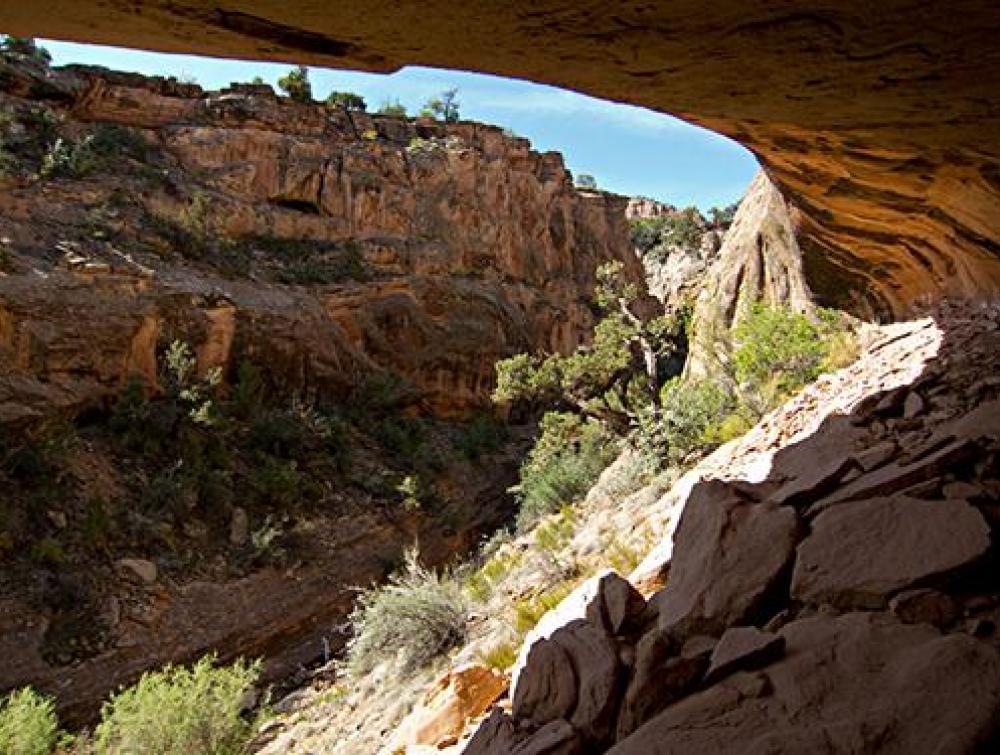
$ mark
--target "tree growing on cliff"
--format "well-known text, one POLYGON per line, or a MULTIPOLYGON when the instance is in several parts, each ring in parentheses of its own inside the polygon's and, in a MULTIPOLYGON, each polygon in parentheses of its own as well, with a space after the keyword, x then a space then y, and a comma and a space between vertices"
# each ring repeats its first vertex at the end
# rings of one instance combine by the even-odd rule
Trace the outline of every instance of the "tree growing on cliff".
POLYGON ((362 96, 352 92, 348 92, 332 91, 326 99, 325 103, 329 108, 352 112, 365 112, 367 108, 367 104, 362 96))
POLYGON ((309 79, 309 72, 307 67, 301 65, 294 68, 285 75, 278 79, 278 87, 290 98, 295 101, 307 103, 312 102, 312 88, 309 79))
POLYGON ((392 117, 401 118, 407 118, 407 111, 405 106, 397 99, 393 100, 387 99, 382 102, 376 114, 392 117))
POLYGON ((421 112, 421 116, 437 118, 447 123, 456 123, 460 118, 460 103, 457 99, 457 94, 458 90, 453 88, 442 92, 440 96, 433 97, 426 102, 421 112))
POLYGON ((596 191, 598 187, 597 181, 593 175, 589 174, 580 174, 576 177, 575 184, 576 188, 592 191, 596 191))
POLYGON ((498 384, 492 398, 499 403, 525 402, 535 406, 556 407, 598 420, 617 435, 624 436, 635 426, 641 410, 649 406, 657 416, 662 378, 660 365, 684 346, 684 314, 652 315, 642 312, 644 301, 638 286, 625 278, 623 263, 613 262, 599 268, 595 302, 604 315, 595 327, 591 343, 566 356, 555 354, 543 357, 521 354, 497 363, 498 384))
POLYGON ((44 48, 38 46, 33 38, 8 35, 0 35, 0 59, 9 62, 19 59, 27 59, 43 65, 48 65, 51 61, 51 54, 44 48))
POLYGON ((733 221, 739 205, 738 203, 733 203, 724 207, 714 207, 709 210, 709 214, 712 226, 717 229, 724 230, 729 228, 733 221))

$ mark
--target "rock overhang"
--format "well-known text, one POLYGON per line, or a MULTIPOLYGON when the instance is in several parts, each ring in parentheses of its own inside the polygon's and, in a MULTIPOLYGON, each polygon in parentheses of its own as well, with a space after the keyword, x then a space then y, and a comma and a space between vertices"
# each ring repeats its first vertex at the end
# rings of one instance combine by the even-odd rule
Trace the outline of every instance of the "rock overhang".
POLYGON ((539 81, 671 113, 734 138, 754 152, 790 200, 808 250, 823 274, 865 288, 871 312, 899 316, 941 297, 986 298, 1000 293, 1000 51, 993 43, 1000 29, 1000 15, 987 0, 915 6, 902 0, 793 3, 770 0, 752 7, 730 1, 715 4, 710 15, 695 1, 617 3, 613 9, 595 3, 533 2, 508 3, 374 0, 338 3, 335 11, 319 0, 276 3, 265 0, 234 0, 221 9, 191 0, 149 0, 103 7, 80 0, 55 0, 44 7, 7 3, 0 11, 0 27, 12 33, 161 50, 386 71, 410 64, 474 70, 539 81))

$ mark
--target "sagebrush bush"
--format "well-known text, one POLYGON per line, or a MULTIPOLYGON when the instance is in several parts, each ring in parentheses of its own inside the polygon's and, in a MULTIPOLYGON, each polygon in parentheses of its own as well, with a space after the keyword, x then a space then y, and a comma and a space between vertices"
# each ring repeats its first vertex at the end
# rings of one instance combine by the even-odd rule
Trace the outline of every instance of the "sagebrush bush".
POLYGON ((6 698, 0 699, 0 752, 4 755, 49 755, 56 743, 58 724, 52 701, 27 687, 11 693, 6 698))
POLYGON ((407 553, 403 569, 391 577, 386 584, 362 591, 351 617, 355 635, 348 645, 348 667, 355 676, 365 673, 383 661, 398 659, 406 671, 421 668, 465 640, 469 607, 460 586, 447 574, 443 575, 422 566, 414 550, 407 553))
POLYGON ((94 750, 97 755, 233 755, 241 752, 251 730, 251 725, 242 715, 248 696, 260 673, 260 663, 240 660, 229 666, 215 667, 213 657, 205 656, 190 668, 169 666, 160 671, 144 674, 137 684, 114 694, 102 708, 101 721, 94 732, 94 750))
POLYGON ((803 386, 815 379, 823 370, 843 366, 857 357, 856 340, 837 312, 820 308, 815 320, 788 307, 755 301, 747 305, 733 332, 732 372, 737 386, 741 406, 756 420, 803 386))
POLYGON ((522 531, 527 529, 542 517, 575 502, 585 494, 616 455, 618 446, 599 423, 582 419, 575 415, 549 412, 542 419, 539 438, 521 468, 520 483, 516 489, 520 502, 517 524, 522 531))

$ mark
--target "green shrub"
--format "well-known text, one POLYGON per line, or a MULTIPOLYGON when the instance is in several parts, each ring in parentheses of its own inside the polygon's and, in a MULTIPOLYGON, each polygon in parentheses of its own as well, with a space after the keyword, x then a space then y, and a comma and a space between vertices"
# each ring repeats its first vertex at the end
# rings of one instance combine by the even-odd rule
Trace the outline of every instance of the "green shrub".
MULTIPOLYGON (((10 109, 0 107, 0 180, 10 176, 17 172, 19 163, 16 155, 8 149, 8 142, 17 122, 16 114, 10 109)), ((0 248, 0 252, 4 253, 8 251, 4 248, 0 248)), ((0 82, 0 89, 2 89, 2 82, 0 82)))
POLYGON ((709 210, 712 225, 720 229, 728 229, 732 224, 739 206, 739 202, 722 207, 714 207, 709 210))
POLYGON ((302 499, 306 479, 298 469, 294 461, 284 461, 263 453, 258 455, 257 462, 252 472, 250 482, 258 499, 265 505, 278 507, 283 509, 291 507, 302 499))
POLYGON ((291 99, 299 102, 308 103, 312 102, 312 88, 309 79, 309 75, 308 68, 300 65, 294 68, 285 75, 278 79, 278 87, 291 99))
POLYGON ((307 428, 303 424, 298 416, 288 411, 275 409, 262 412, 252 423, 247 443, 252 448, 283 459, 297 459, 302 457, 309 441, 307 428))
POLYGON ((79 141, 74 141, 60 137, 55 140, 42 159, 39 174, 44 178, 64 177, 69 178, 82 178, 97 170, 101 161, 92 148, 92 137, 88 136, 79 141))
POLYGON ((426 102, 421 111, 421 116, 438 118, 447 123, 456 123, 460 118, 460 114, 459 110, 460 104, 456 97, 458 89, 450 89, 441 93, 440 96, 433 97, 426 102))
POLYGON ((755 385, 762 385, 777 375, 783 388, 806 384, 817 376, 826 353, 826 347, 821 336, 820 328, 805 315, 784 307, 769 305, 759 300, 751 304, 734 330, 735 349, 733 353, 735 376, 740 383, 749 382, 755 385))
POLYGON ((470 461, 478 462, 482 455, 491 453, 499 449, 508 438, 507 427, 491 414, 483 414, 478 416, 468 425, 464 429, 456 444, 460 452, 470 461))
POLYGON ((517 525, 523 532, 542 517, 576 501, 585 494, 617 453, 617 446, 599 423, 582 419, 572 414, 549 412, 542 419, 539 438, 521 468, 520 483, 515 489, 520 501, 517 525))
POLYGON ((162 418, 162 413, 156 413, 147 398, 143 379, 138 375, 133 374, 129 378, 124 388, 117 398, 109 423, 109 427, 125 449, 143 454, 153 454, 161 452, 165 444, 164 439, 168 434, 172 434, 173 422, 169 422, 169 427, 164 427, 156 420, 162 418), (153 414, 160 414, 155 419, 153 414))
POLYGON ((150 144, 140 132, 134 129, 120 124, 102 123, 95 127, 89 147, 100 163, 106 164, 128 157, 143 162, 148 160, 151 150, 150 144))
POLYGON ((469 608, 461 589, 449 575, 442 575, 420 566, 415 550, 407 553, 404 569, 390 578, 387 584, 362 591, 351 617, 354 627, 354 636, 348 645, 348 666, 355 675, 364 673, 383 661, 399 658, 405 670, 413 670, 425 665, 465 640, 469 608))
POLYGON ((697 209, 690 207, 672 214, 651 218, 635 218, 630 221, 631 239, 633 244, 642 256, 651 255, 654 259, 663 261, 673 248, 692 249, 697 247, 706 228, 706 222, 697 209))
POLYGON ((367 107, 366 103, 363 97, 353 92, 344 92, 332 91, 324 102, 329 107, 349 111, 364 112, 367 107))
POLYGON ((407 118, 407 113, 406 107, 397 99, 393 100, 387 99, 382 102, 376 114, 398 118, 407 118))
POLYGON ((230 396, 230 410, 234 415, 243 419, 250 419, 256 417, 262 409, 266 392, 263 378, 260 369, 254 364, 246 359, 240 362, 230 396))
POLYGON ((390 416, 383 419, 376 428, 375 436, 384 449, 402 460, 409 462, 417 462, 421 457, 423 448, 428 438, 427 430, 424 421, 419 418, 403 416, 390 416))
POLYGON ((38 46, 33 38, 8 35, 1 35, 0 40, 0 60, 9 61, 15 61, 20 58, 25 58, 46 66, 51 62, 51 54, 44 48, 38 46))
POLYGON ((713 446, 721 445, 744 435, 754 426, 755 420, 746 409, 740 407, 716 421, 705 428, 704 435, 705 440, 713 446))
POLYGON ((50 755, 56 743, 58 723, 53 704, 49 699, 26 687, 19 691, 11 692, 6 698, 0 699, 0 753, 7 755, 50 755))
POLYGON ((248 696, 260 673, 260 663, 239 660, 230 666, 214 667, 214 657, 204 657, 191 668, 168 666, 161 671, 144 674, 137 684, 114 694, 102 708, 101 721, 94 733, 94 744, 97 755, 221 755, 234 755, 242 751, 251 729, 250 725, 241 715, 248 696))
POLYGON ((732 371, 739 390, 741 404, 755 421, 802 386, 814 380, 824 369, 843 366, 857 357, 856 341, 839 313, 823 309, 818 311, 816 320, 783 306, 770 305, 762 301, 755 301, 743 307, 742 316, 733 332, 732 371))
POLYGON ((679 463, 692 454, 709 450, 716 442, 708 432, 709 428, 734 409, 733 396, 717 382, 710 380, 685 380, 675 378, 664 385, 661 392, 662 410, 660 429, 663 444, 662 455, 671 463, 679 463))

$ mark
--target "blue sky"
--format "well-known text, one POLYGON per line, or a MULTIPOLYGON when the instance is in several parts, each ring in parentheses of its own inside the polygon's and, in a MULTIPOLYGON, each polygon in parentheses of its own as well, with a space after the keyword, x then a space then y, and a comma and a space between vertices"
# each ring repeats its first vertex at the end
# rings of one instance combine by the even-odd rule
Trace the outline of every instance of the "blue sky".
MULTIPOLYGON (((315 97, 322 100, 330 90, 349 90, 363 95, 372 111, 388 98, 398 99, 414 114, 429 97, 449 88, 458 88, 462 117, 505 126, 530 139, 535 149, 561 151, 574 174, 592 173, 602 188, 624 194, 649 196, 680 206, 693 204, 705 209, 739 200, 757 168, 755 157, 733 141, 670 116, 641 108, 614 103, 547 86, 480 74, 409 66, 391 75, 313 68, 309 71, 315 97)), ((102 65, 115 69, 192 78, 208 89, 218 89, 234 81, 248 81, 257 75, 274 85, 289 65, 176 55, 39 40, 53 54, 53 64, 82 63, 102 65)))

